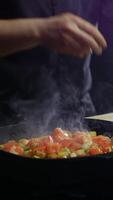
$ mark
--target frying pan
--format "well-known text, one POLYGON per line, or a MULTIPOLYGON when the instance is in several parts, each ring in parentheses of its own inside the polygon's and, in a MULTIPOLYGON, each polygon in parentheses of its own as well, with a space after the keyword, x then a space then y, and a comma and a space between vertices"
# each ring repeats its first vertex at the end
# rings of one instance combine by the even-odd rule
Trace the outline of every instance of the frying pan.
MULTIPOLYGON (((112 153, 101 155, 86 157, 80 158, 58 159, 41 159, 27 158, 12 154, 5 152, 0 150, 0 176, 10 177, 27 182, 35 184, 39 186, 51 186, 55 185, 55 187, 60 185, 73 184, 77 184, 81 182, 85 184, 86 182, 103 181, 113 181, 113 174, 110 173, 113 171, 113 155, 112 153)), ((13 125, 8 125, 4 127, 0 127, 0 143, 6 142, 9 139, 18 139, 22 137, 26 138, 26 129, 24 124, 17 124, 13 125)), ((106 135, 111 136, 113 135, 113 123, 105 121, 97 120, 92 120, 88 119, 84 121, 84 127, 90 130, 94 130, 98 133, 106 135)), ((36 132, 34 132, 31 137, 36 136, 36 132)), ((29 136, 30 138, 30 133, 29 136)))

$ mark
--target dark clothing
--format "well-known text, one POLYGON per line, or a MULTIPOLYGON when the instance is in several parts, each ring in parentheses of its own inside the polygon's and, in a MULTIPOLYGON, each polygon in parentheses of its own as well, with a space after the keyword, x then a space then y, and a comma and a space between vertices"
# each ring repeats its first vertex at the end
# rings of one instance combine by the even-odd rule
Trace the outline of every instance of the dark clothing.
MULTIPOLYGON (((91 86, 91 79, 90 70, 88 66, 87 69, 84 69, 84 61, 71 56, 65 55, 60 55, 48 49, 39 47, 33 49, 20 52, 7 57, 5 59, 1 59, 0 70, 0 98, 3 103, 2 110, 7 104, 12 114, 12 111, 16 112, 18 116, 25 120, 39 121, 39 124, 46 123, 46 126, 49 126, 49 124, 53 124, 53 126, 65 124, 69 127, 71 123, 73 127, 73 120, 76 127, 75 121, 80 124, 80 120, 81 116, 90 114, 94 113, 94 108, 91 101, 89 94, 89 90, 91 86)), ((83 1, 79 0, 42 0, 44 1, 36 0, 9 0, 11 1, 5 0, 1 3, 0 10, 0 19, 7 19, 39 17, 46 17, 51 16, 65 12, 69 12, 74 13, 88 19, 91 14, 89 8, 96 2, 93 0, 92 1, 86 0, 83 1)), ((95 24, 97 19, 96 20, 94 17, 89 19, 95 24)))
MULTIPOLYGON (((19 53, 14 54, 11 56, 7 57, 3 60, 1 60, 0 70, 1 72, 0 76, 1 86, 1 97, 0 97, 3 102, 9 102, 10 108, 17 112, 25 120, 29 120, 25 118, 32 118, 32 117, 37 119, 42 118, 45 123, 49 123, 49 119, 52 119, 52 124, 57 123, 57 121, 60 126, 65 121, 64 116, 69 117, 69 123, 74 124, 71 122, 77 118, 77 124, 80 116, 86 113, 94 111, 88 92, 91 84, 90 71, 87 67, 88 74, 82 65, 84 65, 84 61, 71 56, 65 55, 60 55, 48 49, 39 47, 31 50, 23 51, 19 53)), ((25 18, 38 17, 46 17, 51 16, 65 12, 71 12, 82 16, 83 12, 82 7, 81 0, 59 0, 42 0, 44 1, 36 0, 21 0, 17 1, 13 0, 10 1, 4 0, 0 8, 0 18, 5 19, 25 18)))
POLYGON ((113 49, 109 49, 103 53, 102 57, 99 57, 93 56, 91 64, 91 70, 93 81, 92 87, 90 92, 91 94, 92 100, 95 106, 95 107, 97 114, 107 113, 109 112, 113 112, 113 49))
POLYGON ((100 0, 96 1, 94 0, 93 4, 92 9, 89 10, 90 20, 90 21, 94 23, 95 20, 97 19, 99 26, 99 28, 104 35, 107 41, 108 45, 108 47, 106 51, 104 51, 102 56, 94 56, 92 57, 91 68, 92 78, 93 78, 92 82, 93 82, 91 91, 91 95, 93 103, 94 103, 97 114, 99 114, 109 112, 113 112, 113 0, 108 0, 110 1, 104 0, 100 0))

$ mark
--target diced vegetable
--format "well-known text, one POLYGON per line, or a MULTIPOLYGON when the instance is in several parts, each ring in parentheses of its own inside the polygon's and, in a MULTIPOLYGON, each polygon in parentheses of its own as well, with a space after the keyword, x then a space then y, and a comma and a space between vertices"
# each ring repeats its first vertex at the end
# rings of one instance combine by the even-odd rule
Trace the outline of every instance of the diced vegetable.
POLYGON ((97 135, 96 131, 89 131, 88 133, 92 136, 97 136, 97 135))
POLYGON ((61 149, 58 153, 58 158, 66 158, 70 156, 71 152, 68 148, 65 148, 61 149))
POLYGON ((75 152, 77 156, 85 156, 86 154, 85 150, 83 149, 79 149, 81 150, 78 150, 75 152))
POLYGON ((60 128, 55 128, 57 129, 54 129, 52 136, 53 140, 56 142, 58 142, 64 139, 67 139, 69 137, 67 133, 65 132, 60 128))
POLYGON ((0 149, 1 151, 4 147, 4 145, 0 145, 0 149))
POLYGON ((53 130, 53 131, 50 135, 46 136, 33 138, 29 139, 23 138, 19 140, 11 140, 5 143, 0 145, 0 150, 1 150, 18 155, 28 157, 37 158, 35 159, 44 158, 58 159, 67 158, 73 158, 79 157, 90 156, 107 153, 113 152, 113 136, 112 138, 102 135, 97 135, 96 131, 82 132, 79 131, 72 133, 69 131, 65 131, 60 128, 57 128, 53 130))
POLYGON ((70 157, 73 158, 77 157, 77 155, 74 151, 73 153, 71 153, 70 157))
POLYGON ((101 149, 97 146, 93 146, 87 151, 88 155, 93 155, 102 154, 103 153, 101 149))

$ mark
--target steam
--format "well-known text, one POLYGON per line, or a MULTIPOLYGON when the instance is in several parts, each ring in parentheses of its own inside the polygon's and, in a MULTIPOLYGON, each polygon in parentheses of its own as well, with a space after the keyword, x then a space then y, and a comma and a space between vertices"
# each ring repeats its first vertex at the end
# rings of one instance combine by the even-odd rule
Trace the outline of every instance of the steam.
MULTIPOLYGON (((35 85, 35 93, 37 94, 34 99, 24 100, 15 97, 10 103, 11 108, 16 111, 21 119, 20 124, 23 124, 26 131, 27 136, 31 136, 37 135, 46 134, 53 130, 56 126, 66 130, 84 130, 83 124, 83 120, 85 115, 89 112, 94 111, 94 108, 89 95, 86 91, 86 96, 83 100, 81 90, 84 83, 83 74, 83 69, 77 63, 75 58, 70 58, 73 60, 71 64, 69 59, 62 59, 62 57, 58 57, 54 64, 54 67, 50 65, 50 67, 48 70, 48 66, 41 66, 40 80, 37 80, 41 83, 40 86, 40 90, 37 89, 39 84, 35 85), (76 72, 75 67, 77 67, 79 72, 76 72), (82 97, 82 102, 81 100, 82 97)), ((31 86, 29 87, 31 91, 34 90, 34 82, 31 81, 31 86)), ((36 76, 35 79, 36 81, 36 76)))
POLYGON ((37 104, 37 100, 25 101, 20 100, 18 101, 13 102, 13 107, 18 113, 22 118, 20 124, 23 124, 25 129, 26 129, 27 134, 31 134, 32 132, 33 136, 35 134, 46 134, 48 129, 49 132, 49 124, 56 116, 58 111, 57 110, 58 105, 57 99, 58 101, 58 95, 56 92, 53 97, 50 99, 45 100, 44 102, 38 103, 37 104))

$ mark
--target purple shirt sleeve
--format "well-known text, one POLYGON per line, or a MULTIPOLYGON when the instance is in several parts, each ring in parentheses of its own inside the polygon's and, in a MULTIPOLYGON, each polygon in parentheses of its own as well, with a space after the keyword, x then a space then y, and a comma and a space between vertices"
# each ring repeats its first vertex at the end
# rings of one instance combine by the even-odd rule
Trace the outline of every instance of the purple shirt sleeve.
POLYGON ((109 47, 113 49, 113 0, 103 0, 101 4, 100 17, 100 28, 103 33, 105 36, 108 42, 109 47))

